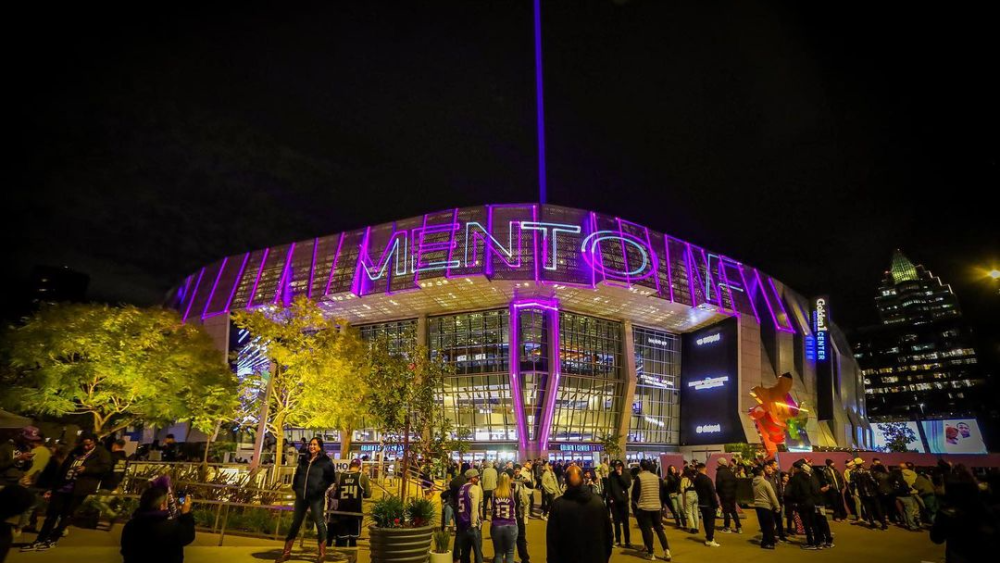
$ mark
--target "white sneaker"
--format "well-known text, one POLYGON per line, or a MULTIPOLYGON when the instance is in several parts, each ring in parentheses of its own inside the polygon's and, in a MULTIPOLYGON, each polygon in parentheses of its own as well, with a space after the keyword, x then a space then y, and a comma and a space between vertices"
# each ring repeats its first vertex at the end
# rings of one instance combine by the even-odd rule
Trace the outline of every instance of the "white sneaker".
POLYGON ((671 561, 672 559, 671 553, 669 549, 665 550, 664 549, 664 553, 662 557, 664 561, 671 561))
POLYGON ((645 555, 644 559, 652 561, 655 561, 656 559, 655 555, 651 552, 650 552, 645 555))
POLYGON ((721 547, 721 545, 713 540, 714 541, 707 541, 706 540, 705 545, 709 547, 721 547))

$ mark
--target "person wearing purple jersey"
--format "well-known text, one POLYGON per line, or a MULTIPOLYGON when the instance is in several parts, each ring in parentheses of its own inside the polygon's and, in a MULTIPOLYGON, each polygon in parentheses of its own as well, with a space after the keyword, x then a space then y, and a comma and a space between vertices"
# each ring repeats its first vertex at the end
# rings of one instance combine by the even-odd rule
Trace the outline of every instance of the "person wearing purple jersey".
POLYGON ((453 560, 456 563, 470 563, 470 553, 475 552, 475 563, 483 563, 481 527, 482 520, 481 516, 483 493, 479 485, 480 474, 477 469, 468 469, 465 474, 467 481, 458 491, 456 517, 458 522, 453 560))
POLYGON ((494 549, 494 556, 493 563, 514 563, 514 551, 518 536, 517 513, 517 505, 511 484, 511 478, 505 473, 501 473, 493 496, 491 533, 494 549))

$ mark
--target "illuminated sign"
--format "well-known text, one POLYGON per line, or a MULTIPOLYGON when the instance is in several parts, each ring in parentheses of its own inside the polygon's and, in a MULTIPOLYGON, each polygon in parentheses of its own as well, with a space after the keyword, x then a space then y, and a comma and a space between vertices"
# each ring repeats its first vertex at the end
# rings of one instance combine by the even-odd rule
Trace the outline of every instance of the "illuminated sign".
POLYGON ((663 347, 667 347, 669 342, 659 338, 651 337, 647 339, 647 343, 654 346, 663 347))
POLYGON ((834 416, 834 367, 831 361, 832 350, 830 348, 829 321, 830 323, 829 298, 825 296, 814 298, 812 315, 814 339, 814 360, 816 364, 817 398, 817 419, 822 420, 831 420, 834 416))
MULTIPOLYGON (((285 303, 300 293, 317 300, 341 301, 372 294, 389 294, 441 285, 449 279, 482 276, 504 280, 595 287, 601 284, 648 291, 650 297, 732 315, 747 314, 784 332, 794 332, 779 290, 771 278, 740 262, 626 220, 577 209, 537 204, 507 204, 451 209, 417 217, 228 257, 189 276, 173 293, 173 304, 185 317, 201 315, 202 319, 236 310, 285 303)), ((662 340, 650 344, 667 345, 662 340)))
POLYGON ((693 381, 688 382, 687 386, 696 390, 713 389, 711 388, 721 387, 730 380, 728 376, 720 376, 716 377, 707 377, 701 380, 693 381))
POLYGON ((598 444, 560 444, 558 447, 559 451, 570 452, 595 452, 602 451, 603 447, 598 444))
POLYGON ((721 433, 722 431, 721 424, 716 424, 712 425, 700 425, 696 427, 696 434, 721 433))
POLYGON ((721 341, 721 334, 717 334, 699 339, 696 342, 697 345, 700 346, 707 344, 715 343, 721 341))

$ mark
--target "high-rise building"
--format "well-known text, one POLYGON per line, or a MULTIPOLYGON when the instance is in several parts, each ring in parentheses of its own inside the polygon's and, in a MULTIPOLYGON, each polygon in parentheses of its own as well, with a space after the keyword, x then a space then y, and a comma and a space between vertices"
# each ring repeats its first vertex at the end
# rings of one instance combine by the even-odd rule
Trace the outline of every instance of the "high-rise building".
POLYGON ((900 250, 895 250, 890 267, 878 289, 875 300, 882 324, 862 329, 856 335, 853 348, 864 378, 869 416, 874 420, 892 420, 973 415, 981 411, 982 403, 979 399, 986 384, 986 376, 980 371, 970 329, 964 325, 958 301, 950 287, 922 266, 913 264, 900 250))

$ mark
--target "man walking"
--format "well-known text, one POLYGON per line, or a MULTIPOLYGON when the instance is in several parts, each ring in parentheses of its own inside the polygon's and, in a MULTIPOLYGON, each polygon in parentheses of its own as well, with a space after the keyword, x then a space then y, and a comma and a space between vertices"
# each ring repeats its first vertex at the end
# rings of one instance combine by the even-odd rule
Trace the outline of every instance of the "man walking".
POLYGON ((764 476, 771 485, 779 504, 778 509, 774 511, 773 517, 776 524, 777 541, 784 543, 788 542, 787 536, 783 525, 782 512, 784 509, 784 490, 785 488, 778 465, 777 460, 773 459, 767 462, 764 467, 764 476))
POLYGON ((699 463, 695 466, 698 474, 695 478, 694 486, 698 496, 698 506, 701 513, 705 529, 706 537, 705 545, 709 547, 721 547, 714 539, 716 511, 719 507, 715 486, 707 474, 707 466, 703 463, 699 463))
POLYGON ((629 499, 628 492, 631 485, 631 475, 625 471, 623 461, 615 460, 612 472, 609 477, 605 491, 605 498, 614 522, 614 535, 615 545, 621 547, 622 531, 624 535, 625 547, 631 548, 629 514, 629 499))
POLYGON ((605 506, 589 487, 584 486, 583 470, 579 467, 571 466, 566 473, 567 489, 563 495, 554 501, 551 508, 546 532, 547 548, 547 563, 608 563, 612 553, 612 525, 605 506))
POLYGON ((753 471, 753 482, 754 504, 762 534, 761 549, 774 549, 776 541, 775 536, 775 513, 780 514, 780 505, 776 494, 769 480, 765 479, 765 468, 755 467, 753 471))
POLYGON ((728 465, 728 459, 719 457, 715 485, 721 503, 724 519, 722 533, 730 533, 730 518, 732 517, 735 522, 735 533, 742 533, 742 528, 739 515, 737 511, 736 504, 737 479, 728 465))
POLYGON ((470 552, 475 552, 475 563, 483 563, 481 527, 482 523, 482 490, 479 485, 480 475, 478 469, 468 469, 465 474, 467 481, 460 489, 458 495, 458 509, 456 513, 458 524, 453 559, 454 563, 470 563, 470 552))
POLYGON ((652 466, 648 459, 640 462, 640 471, 635 479, 632 491, 632 499, 636 506, 636 515, 642 534, 645 547, 647 552, 646 556, 647 560, 655 560, 653 541, 653 531, 655 531, 663 551, 663 560, 668 561, 672 560, 668 542, 662 526, 660 491, 660 479, 651 471, 652 466))

